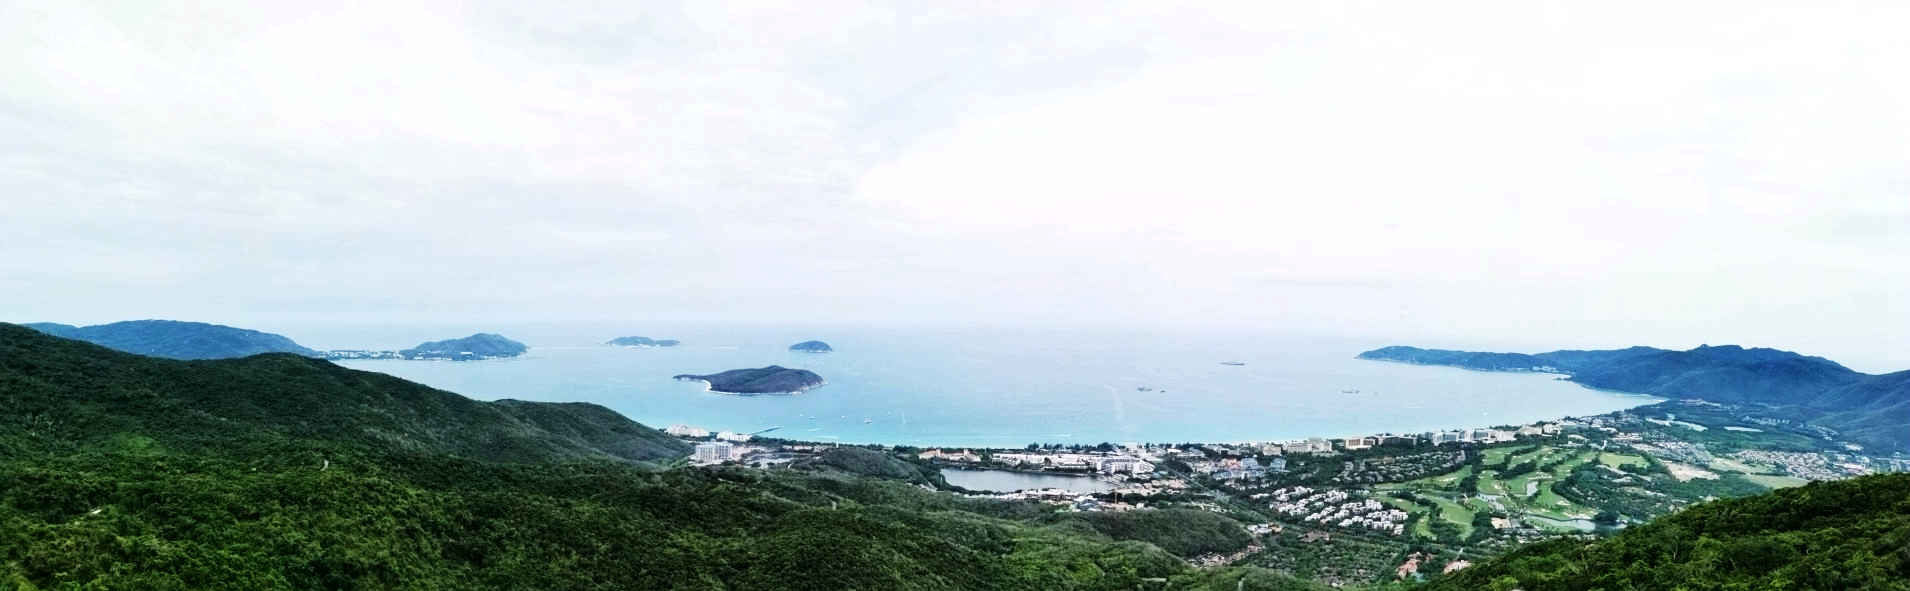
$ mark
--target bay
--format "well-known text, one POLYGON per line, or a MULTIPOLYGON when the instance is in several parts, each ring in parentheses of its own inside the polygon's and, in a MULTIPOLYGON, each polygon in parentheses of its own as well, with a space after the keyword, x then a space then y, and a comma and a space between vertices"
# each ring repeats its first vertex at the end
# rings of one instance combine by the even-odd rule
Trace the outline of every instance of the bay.
MULTIPOLYGON (((1218 442, 1259 441, 1488 426, 1600 413, 1655 402, 1654 398, 1587 389, 1546 374, 1482 372, 1359 360, 1356 353, 1391 342, 1233 332, 1024 329, 880 329, 856 327, 679 326, 670 330, 624 331, 585 327, 518 329, 515 337, 533 346, 524 357, 474 362, 348 361, 349 367, 387 373, 480 399, 594 402, 656 428, 682 423, 714 430, 761 432, 788 439, 913 445, 1018 447, 1029 443, 1218 442), (769 365, 809 369, 822 375, 829 384, 798 395, 740 396, 708 392, 702 383, 675 381, 672 376, 769 365), (680 339, 678 347, 633 349, 600 345, 625 334, 680 339), (787 345, 810 338, 828 341, 837 352, 820 354, 787 351, 787 345)), ((395 349, 416 340, 462 335, 444 328, 432 333, 392 329, 383 334, 395 349)))

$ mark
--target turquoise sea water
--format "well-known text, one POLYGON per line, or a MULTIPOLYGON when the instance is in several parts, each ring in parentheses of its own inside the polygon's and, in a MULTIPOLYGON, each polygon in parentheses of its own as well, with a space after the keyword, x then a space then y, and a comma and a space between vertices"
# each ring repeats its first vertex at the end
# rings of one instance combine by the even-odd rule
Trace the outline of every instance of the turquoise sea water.
MULTIPOLYGON (((1492 425, 1600 413, 1648 403, 1656 399, 1591 390, 1541 374, 1490 373, 1357 360, 1357 352, 1389 343, 1240 334, 1041 330, 987 330, 755 329, 728 327, 634 332, 548 330, 510 335, 533 346, 523 358, 473 362, 351 361, 349 367, 387 373, 480 399, 595 402, 656 428, 681 423, 717 430, 752 432, 775 427, 774 436, 806 440, 923 445, 1021 446, 1028 443, 1229 442, 1418 431, 1492 425), (736 396, 706 392, 701 382, 676 382, 671 375, 773 365, 816 370, 829 384, 799 395, 736 396), (682 339, 678 348, 627 349, 594 344, 625 334, 682 339), (812 338, 828 341, 837 351, 829 354, 789 353, 788 344, 812 338)), ((392 343, 323 343, 333 346, 409 346, 410 335, 387 337, 392 343)))

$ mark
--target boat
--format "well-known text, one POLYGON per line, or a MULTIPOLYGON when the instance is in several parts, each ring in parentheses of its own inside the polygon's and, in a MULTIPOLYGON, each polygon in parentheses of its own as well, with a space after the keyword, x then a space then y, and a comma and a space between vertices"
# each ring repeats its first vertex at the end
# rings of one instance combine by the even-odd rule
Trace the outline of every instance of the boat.
POLYGON ((873 420, 869 418, 865 418, 863 421, 864 424, 868 424, 873 422, 873 420))
POLYGON ((1237 361, 1223 361, 1220 365, 1235 366, 1242 366, 1247 365, 1243 362, 1237 361))

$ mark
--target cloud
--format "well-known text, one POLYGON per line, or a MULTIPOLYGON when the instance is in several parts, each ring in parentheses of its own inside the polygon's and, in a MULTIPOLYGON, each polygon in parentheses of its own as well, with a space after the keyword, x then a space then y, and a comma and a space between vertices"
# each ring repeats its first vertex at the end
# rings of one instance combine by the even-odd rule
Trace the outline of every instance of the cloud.
POLYGON ((8 6, 0 27, 0 231, 0 303, 30 319, 91 321, 150 315, 268 322, 287 317, 588 319, 639 310, 669 318, 905 322, 1222 324, 1251 329, 1563 341, 1822 345, 1820 352, 1906 350, 1901 307, 1905 286, 1910 80, 1897 74, 1910 59, 1895 30, 1906 9, 1885 3, 1807 8, 1775 3, 1597 4, 1502 2, 1418 7, 1322 3, 1027 5, 984 12, 940 3, 651 3, 582 7, 416 2, 355 6, 206 3, 160 6, 73 2, 8 6))

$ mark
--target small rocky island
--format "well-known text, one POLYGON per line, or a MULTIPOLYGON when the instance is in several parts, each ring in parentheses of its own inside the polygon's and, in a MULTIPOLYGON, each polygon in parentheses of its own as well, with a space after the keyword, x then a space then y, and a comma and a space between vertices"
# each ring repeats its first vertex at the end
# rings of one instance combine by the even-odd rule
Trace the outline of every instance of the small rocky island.
POLYGON ((638 336, 627 336, 615 338, 609 341, 605 344, 613 346, 634 347, 672 347, 680 344, 680 341, 673 339, 652 339, 648 337, 638 336))
POLYGON ((682 374, 674 376, 676 380, 706 381, 712 391, 736 394, 795 394, 826 384, 822 377, 808 370, 786 368, 779 366, 770 366, 762 368, 731 370, 709 375, 682 374))
POLYGON ((526 345, 497 334, 479 333, 468 337, 423 343, 413 348, 399 351, 398 355, 405 359, 418 360, 455 360, 459 361, 515 357, 529 350, 526 345))
POLYGON ((789 347, 789 351, 816 353, 826 353, 834 350, 825 342, 812 340, 794 344, 789 347))

